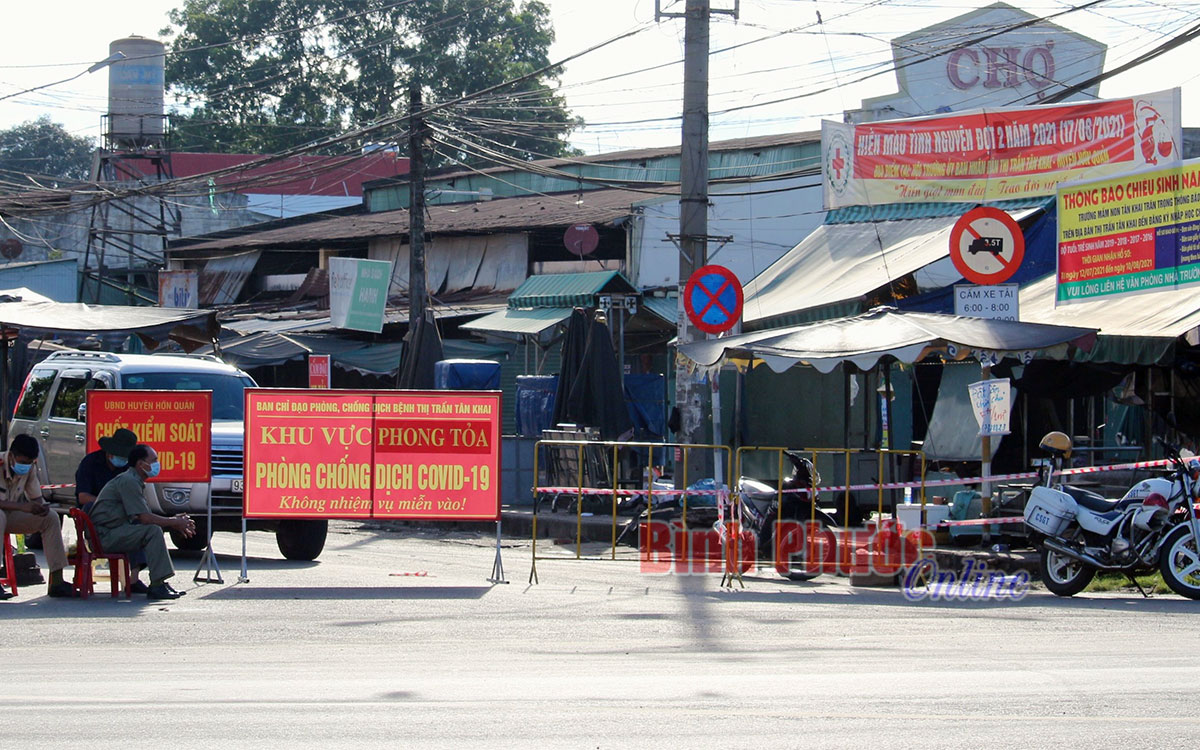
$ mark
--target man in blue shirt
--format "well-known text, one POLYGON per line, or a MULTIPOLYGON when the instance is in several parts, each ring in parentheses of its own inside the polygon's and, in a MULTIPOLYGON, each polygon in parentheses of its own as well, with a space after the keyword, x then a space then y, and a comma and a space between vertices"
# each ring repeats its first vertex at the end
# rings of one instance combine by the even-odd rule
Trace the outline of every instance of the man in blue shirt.
POLYGON ((137 435, 129 429, 119 428, 110 436, 98 438, 100 448, 87 454, 78 466, 75 477, 77 503, 87 512, 95 501, 101 489, 112 479, 127 469, 129 452, 137 445, 137 435))

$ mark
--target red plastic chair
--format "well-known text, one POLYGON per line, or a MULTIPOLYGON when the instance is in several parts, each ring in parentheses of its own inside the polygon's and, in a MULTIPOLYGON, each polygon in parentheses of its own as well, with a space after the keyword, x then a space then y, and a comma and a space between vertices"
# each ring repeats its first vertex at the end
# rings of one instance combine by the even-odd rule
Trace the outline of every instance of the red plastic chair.
POLYGON ((5 578, 0 579, 0 582, 7 584, 9 592, 14 596, 18 594, 17 579, 17 575, 14 563, 14 558, 13 549, 11 543, 10 534, 6 533, 3 536, 3 555, 5 571, 5 578))
POLYGON ((94 580, 92 562, 98 559, 108 559, 110 569, 111 595, 114 599, 119 596, 121 579, 123 579, 125 598, 131 598, 131 568, 128 553, 108 553, 104 552, 96 531, 88 515, 81 508, 72 508, 69 515, 74 519, 77 535, 76 551, 70 560, 75 569, 73 585, 79 593, 81 598, 88 598, 94 591, 94 580))

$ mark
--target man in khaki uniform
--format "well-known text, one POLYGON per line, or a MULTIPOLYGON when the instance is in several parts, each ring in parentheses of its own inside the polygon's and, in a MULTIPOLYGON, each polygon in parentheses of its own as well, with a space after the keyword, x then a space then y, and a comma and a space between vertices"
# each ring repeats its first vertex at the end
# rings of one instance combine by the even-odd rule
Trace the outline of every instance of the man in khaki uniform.
POLYGON ((145 480, 158 475, 160 467, 156 451, 148 445, 138 444, 129 453, 127 470, 107 483, 101 490, 90 513, 102 546, 108 552, 129 552, 144 551, 151 580, 147 593, 148 600, 179 599, 185 592, 176 591, 165 581, 174 575, 174 568, 167 549, 162 529, 174 529, 187 538, 195 534, 195 524, 185 513, 171 517, 161 516, 151 512, 145 500, 145 480))
MULTIPOLYGON (((13 436, 8 450, 0 460, 4 498, 0 502, 0 533, 41 534, 46 563, 50 571, 48 595, 52 597, 68 597, 79 596, 72 585, 63 579, 63 570, 68 563, 58 515, 43 502, 41 486, 37 476, 36 461, 40 452, 38 441, 27 433, 13 436)), ((0 599, 10 599, 12 594, 0 588, 0 599)))

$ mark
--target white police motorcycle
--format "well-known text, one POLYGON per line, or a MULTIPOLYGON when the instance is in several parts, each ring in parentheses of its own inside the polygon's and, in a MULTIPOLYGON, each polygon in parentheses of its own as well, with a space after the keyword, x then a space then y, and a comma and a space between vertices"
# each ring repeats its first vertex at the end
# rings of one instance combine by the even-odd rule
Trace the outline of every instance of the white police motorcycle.
POLYGON ((1060 432, 1047 433, 1039 445, 1051 455, 1052 463, 1042 467, 1043 476, 1032 492, 1023 514, 1033 544, 1040 548, 1041 580, 1057 596, 1071 596, 1083 590, 1098 570, 1117 571, 1132 577, 1159 568, 1167 585, 1179 595, 1200 600, 1200 557, 1196 540, 1200 538, 1200 522, 1193 510, 1200 477, 1200 462, 1194 456, 1182 456, 1175 447, 1162 443, 1173 466, 1167 476, 1139 481, 1119 500, 1109 500, 1084 489, 1051 483, 1054 474, 1071 454, 1071 438, 1060 432))

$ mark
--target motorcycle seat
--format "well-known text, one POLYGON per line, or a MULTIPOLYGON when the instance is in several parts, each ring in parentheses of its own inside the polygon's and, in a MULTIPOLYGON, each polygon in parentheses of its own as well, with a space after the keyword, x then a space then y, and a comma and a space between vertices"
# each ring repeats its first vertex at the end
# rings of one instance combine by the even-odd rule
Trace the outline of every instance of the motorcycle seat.
POLYGON ((1112 511, 1121 510, 1133 503, 1141 501, 1131 498, 1122 500, 1118 499, 1108 499, 1096 493, 1083 488, 1064 485, 1062 489, 1069 495, 1081 506, 1094 512, 1103 514, 1112 511))

